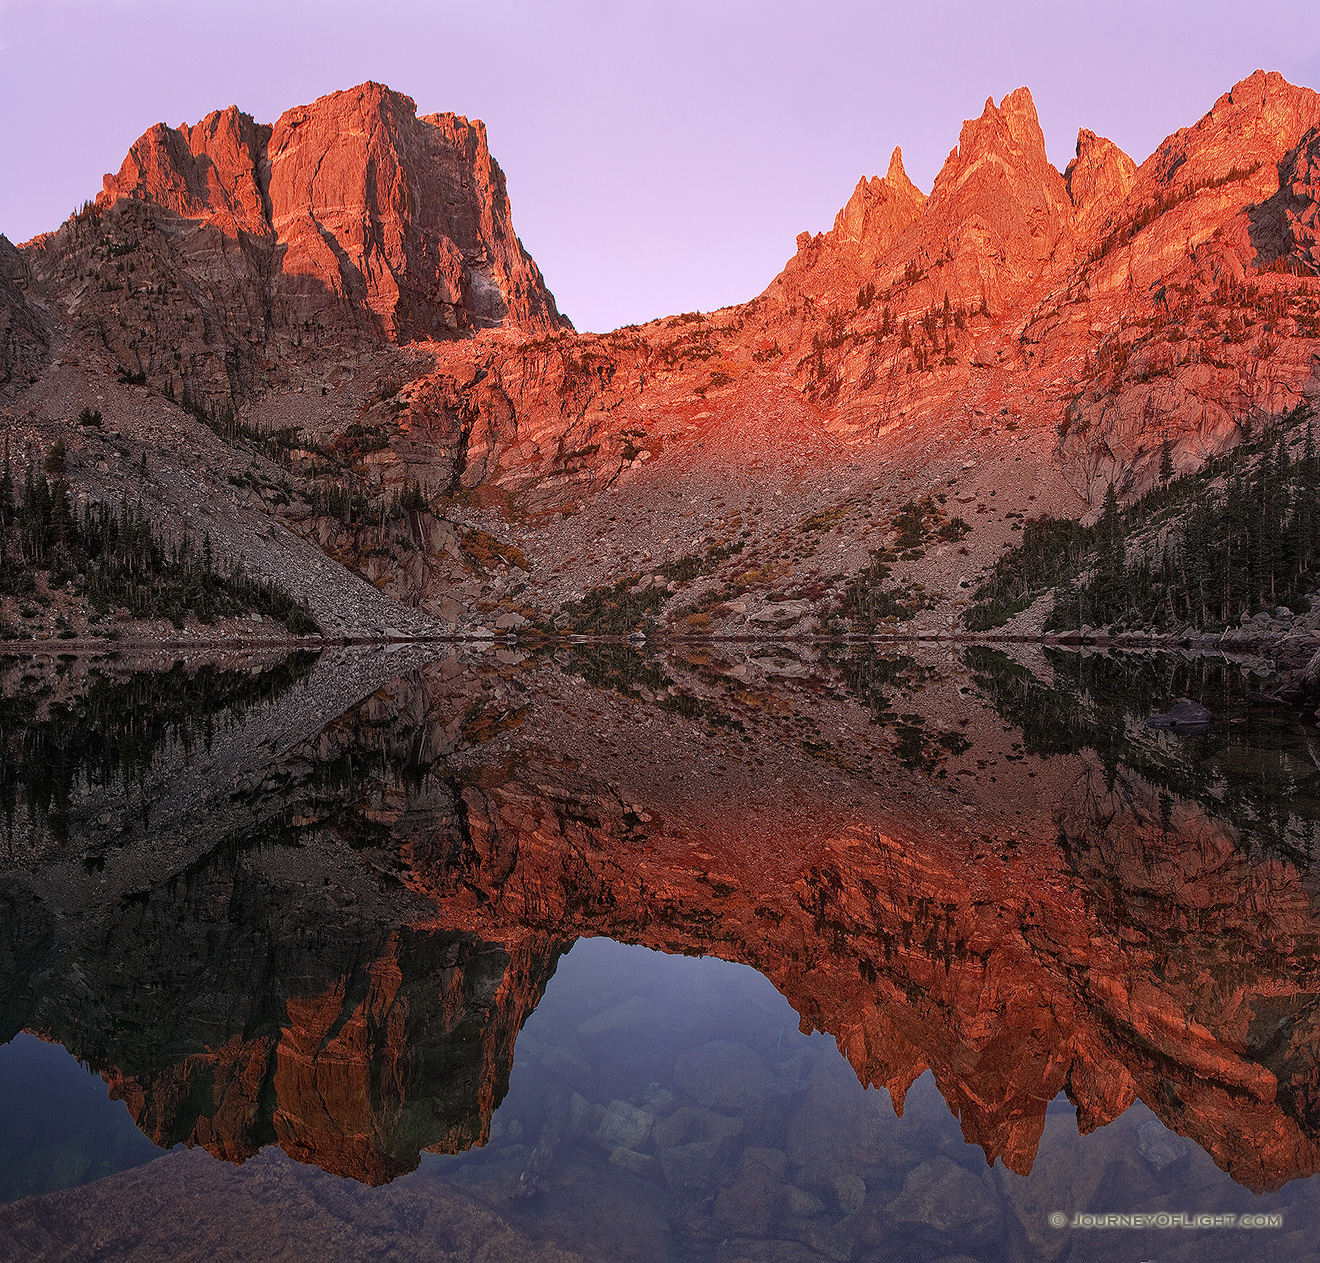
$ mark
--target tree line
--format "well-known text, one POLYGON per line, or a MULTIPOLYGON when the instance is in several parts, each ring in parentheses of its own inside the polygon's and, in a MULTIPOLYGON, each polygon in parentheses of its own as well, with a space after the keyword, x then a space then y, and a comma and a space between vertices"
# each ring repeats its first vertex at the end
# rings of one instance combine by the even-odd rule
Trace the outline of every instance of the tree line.
POLYGON ((136 618, 169 618, 177 628, 190 613, 203 623, 257 612, 280 621, 294 634, 316 634, 320 629, 309 607, 276 586, 218 566, 209 535, 199 541, 186 532, 173 544, 159 538, 143 506, 124 497, 119 504, 91 501, 75 506, 64 478, 64 448, 58 439, 40 463, 30 457, 20 483, 16 484, 8 453, 0 470, 0 595, 39 596, 37 572, 46 572, 48 587, 72 586, 74 592, 85 597, 98 616, 124 607, 136 618))
POLYGON ((1175 478, 1165 441, 1158 485, 1135 503, 1121 507, 1113 484, 1107 490, 1101 514, 1093 526, 1048 517, 1024 524, 1022 547, 1000 559, 986 582, 977 590, 965 623, 974 632, 1000 625, 1049 588, 1056 589, 1055 605, 1045 630, 1062 630, 1084 626, 1161 630, 1182 626, 1217 629, 1256 612, 1277 608, 1308 609, 1320 549, 1320 464, 1310 412, 1298 407, 1257 439, 1248 430, 1242 443, 1196 473, 1175 478))

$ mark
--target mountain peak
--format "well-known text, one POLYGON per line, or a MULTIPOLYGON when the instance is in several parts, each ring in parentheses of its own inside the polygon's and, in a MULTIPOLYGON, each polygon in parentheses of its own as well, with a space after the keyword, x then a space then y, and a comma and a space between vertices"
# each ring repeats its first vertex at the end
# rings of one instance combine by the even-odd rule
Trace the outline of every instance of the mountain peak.
POLYGON ((1045 151, 1045 141, 1029 88, 1021 87, 1004 96, 998 107, 989 97, 980 116, 964 121, 957 148, 951 152, 937 180, 932 196, 938 193, 940 184, 961 181, 980 162, 988 160, 1001 162, 1014 169, 1040 169, 1050 167, 1045 151))
POLYGON ((901 147, 895 146, 892 152, 885 179, 888 184, 897 189, 918 191, 907 175, 903 162, 901 147))
POLYGON ((195 126, 153 126, 134 144, 117 174, 107 176, 97 204, 106 209, 125 199, 152 204, 229 239, 271 252, 273 304, 294 324, 323 323, 328 309, 396 340, 453 335, 461 330, 502 325, 540 333, 565 326, 538 270, 514 234, 503 173, 488 151, 484 125, 450 113, 419 117, 412 97, 371 81, 286 110, 273 125, 260 124, 233 106, 210 114, 195 126))
POLYGON ((885 177, 860 178, 851 197, 836 217, 832 235, 840 239, 864 244, 873 254, 883 251, 912 220, 920 210, 926 199, 908 177, 903 166, 901 148, 894 147, 885 177))
POLYGON ((964 121, 957 145, 937 176, 920 220, 904 236, 901 253, 910 260, 945 260, 940 286, 952 299, 976 306, 983 301, 1001 304, 1023 284, 1037 278, 1051 258, 1072 206, 1062 177, 1049 161, 1031 93, 1025 86, 1005 95, 997 107, 991 98, 978 118, 964 121))
POLYGON ((1137 170, 1141 183, 1152 182, 1167 191, 1207 185, 1241 184, 1248 201, 1263 200, 1278 189, 1277 168, 1280 153, 1292 147, 1299 135, 1320 124, 1320 93, 1292 84, 1277 72, 1257 71, 1226 91, 1195 125, 1173 132, 1137 170))
POLYGON ((1034 103, 1034 99, 1029 88, 1024 85, 1005 95, 1000 104, 1000 112, 1009 120, 1022 120, 1039 132, 1040 130, 1037 112, 1034 103))
POLYGON ((1136 163, 1112 141, 1087 129, 1080 129, 1076 144, 1075 157, 1065 170, 1064 179, 1074 210, 1079 231, 1085 235, 1091 234, 1127 196, 1135 183, 1136 163))
POLYGON ((184 218, 202 218, 214 220, 232 235, 239 230, 261 234, 267 227, 257 170, 269 128, 259 128, 251 117, 233 106, 210 113, 195 126, 181 124, 176 129, 159 122, 142 135, 129 150, 118 173, 105 175, 97 203, 105 208, 126 197, 155 204, 184 218))

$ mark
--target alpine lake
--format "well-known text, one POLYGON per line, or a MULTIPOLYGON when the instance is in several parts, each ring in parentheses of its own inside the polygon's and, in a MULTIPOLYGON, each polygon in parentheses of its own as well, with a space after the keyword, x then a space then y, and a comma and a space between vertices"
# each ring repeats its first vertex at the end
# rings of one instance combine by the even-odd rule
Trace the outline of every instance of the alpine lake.
POLYGON ((537 1261, 560 1263, 999 1263, 1010 1260, 1320 1260, 1320 730, 1263 698, 1252 665, 1221 655, 948 643, 687 643, 662 648, 582 641, 548 646, 395 644, 290 652, 0 658, 0 1259, 537 1261), (1146 723, 1185 698, 1211 716, 1170 730, 1146 723))

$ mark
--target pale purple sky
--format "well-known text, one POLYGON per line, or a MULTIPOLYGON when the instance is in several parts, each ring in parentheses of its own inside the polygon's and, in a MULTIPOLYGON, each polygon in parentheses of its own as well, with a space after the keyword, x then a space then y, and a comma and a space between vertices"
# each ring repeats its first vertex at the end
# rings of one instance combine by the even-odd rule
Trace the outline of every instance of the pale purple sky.
POLYGON ((580 329, 601 330, 682 310, 707 310, 754 296, 781 269, 800 230, 825 230, 861 175, 883 173, 892 147, 901 143, 910 175, 925 190, 957 138, 960 122, 1022 83, 1031 87, 1055 165, 1066 166, 1080 125, 1110 136, 1140 162, 1170 132, 1199 118, 1223 91, 1256 68, 1277 69, 1294 82, 1320 88, 1320 27, 1315 0, 1143 0, 1133 3, 805 0, 356 0, 225 0, 0 0, 0 230, 16 243, 57 225, 117 168, 131 143, 151 124, 191 122, 231 102, 267 123, 291 106, 371 78, 413 96, 421 112, 449 110, 486 120, 492 150, 507 174, 516 228, 561 304, 580 329))

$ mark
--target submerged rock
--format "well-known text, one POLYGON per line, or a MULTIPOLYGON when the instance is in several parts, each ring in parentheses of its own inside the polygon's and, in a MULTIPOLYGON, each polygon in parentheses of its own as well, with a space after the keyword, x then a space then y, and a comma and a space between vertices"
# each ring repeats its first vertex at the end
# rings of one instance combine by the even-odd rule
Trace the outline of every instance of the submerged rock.
POLYGON ((722 1115, 709 1110, 683 1107, 654 1126, 654 1137, 664 1175, 671 1188, 707 1191, 723 1184, 727 1166, 739 1155, 743 1120, 722 1115))
POLYGON ((970 1237, 995 1237, 1002 1228, 1002 1212, 985 1181, 941 1154, 910 1172, 900 1193, 889 1206, 890 1217, 900 1223, 925 1225, 941 1233, 970 1237))
POLYGON ((727 1041, 717 1040, 684 1052, 677 1060, 674 1071, 674 1082, 679 1091, 692 1098, 701 1105, 718 1109, 743 1109, 753 1100, 763 1095, 771 1077, 760 1058, 747 1046, 727 1041))
POLYGON ((1150 717, 1145 721, 1147 727, 1167 730, 1184 734, 1204 731, 1213 719, 1213 713, 1201 704, 1186 698, 1181 698, 1166 712, 1150 717))
POLYGON ((784 1191, 785 1204, 790 1214, 805 1217, 809 1217, 823 1213, 825 1209, 824 1203, 812 1194, 793 1185, 787 1185, 784 1191))
POLYGON ((655 1160, 652 1156, 640 1153, 632 1149, 620 1146, 611 1151, 609 1158, 610 1163, 634 1175, 641 1176, 647 1175, 655 1165, 655 1160))
POLYGON ((787 1163, 782 1151, 764 1148, 749 1147, 744 1154, 738 1177, 719 1192, 714 1207, 715 1215, 736 1234, 757 1237, 768 1233, 784 1200, 783 1176, 787 1163))
POLYGON ((632 1150, 639 1150, 650 1134, 655 1117, 622 1100, 615 1100, 610 1103, 596 1130, 596 1141, 609 1151, 621 1148, 632 1150))
POLYGON ((867 1188, 863 1179, 855 1174, 844 1174, 835 1178, 833 1185, 840 1210, 845 1214, 854 1214, 861 1210, 866 1198, 867 1188))

